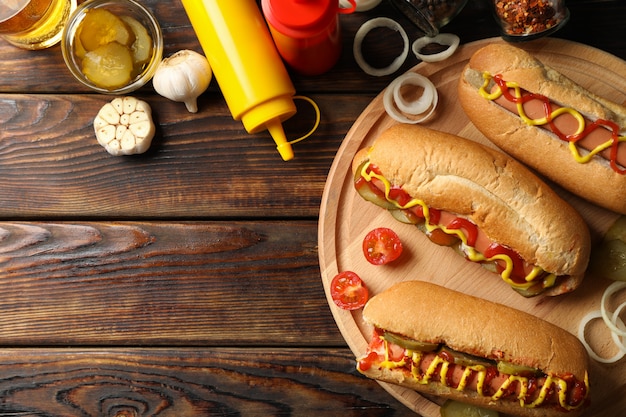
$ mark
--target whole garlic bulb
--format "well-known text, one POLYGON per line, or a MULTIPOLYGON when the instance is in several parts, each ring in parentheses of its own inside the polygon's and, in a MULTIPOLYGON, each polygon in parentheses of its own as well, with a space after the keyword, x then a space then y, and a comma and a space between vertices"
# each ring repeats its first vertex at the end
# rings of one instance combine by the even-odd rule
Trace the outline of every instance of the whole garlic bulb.
POLYGON ((152 81, 156 92, 164 97, 177 102, 184 102, 188 111, 195 114, 198 111, 197 104, 197 99, 208 87, 212 78, 212 70, 207 60, 203 55, 191 50, 181 50, 162 61, 157 68, 152 81))

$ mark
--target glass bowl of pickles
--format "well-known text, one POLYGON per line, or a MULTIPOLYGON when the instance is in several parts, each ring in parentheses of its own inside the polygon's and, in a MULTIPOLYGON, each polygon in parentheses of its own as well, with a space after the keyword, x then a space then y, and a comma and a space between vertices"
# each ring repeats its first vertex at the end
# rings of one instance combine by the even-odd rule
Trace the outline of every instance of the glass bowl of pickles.
POLYGON ((144 6, 133 0, 88 0, 80 5, 71 16, 64 30, 61 45, 63 57, 67 67, 76 79, 94 91, 107 94, 125 94, 136 90, 146 84, 152 77, 162 58, 163 50, 163 36, 158 22, 150 11, 144 6))

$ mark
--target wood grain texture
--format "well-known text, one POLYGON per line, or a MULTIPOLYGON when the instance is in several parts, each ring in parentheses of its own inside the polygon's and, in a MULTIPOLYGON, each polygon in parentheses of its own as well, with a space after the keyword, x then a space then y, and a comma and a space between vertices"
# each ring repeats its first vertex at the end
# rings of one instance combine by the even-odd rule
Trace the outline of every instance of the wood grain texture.
POLYGON ((308 416, 313 412, 326 416, 414 416, 408 408, 401 407, 372 381, 361 376, 355 369, 351 353, 346 349, 241 349, 237 348, 199 349, 182 348, 176 349, 104 349, 51 349, 47 351, 5 349, 0 352, 0 397, 0 416, 86 416, 117 417, 250 416, 267 417, 308 416))
POLYGON ((233 345, 277 345, 293 344, 306 346, 342 344, 323 298, 315 243, 316 223, 311 221, 289 222, 212 222, 69 222, 54 223, 0 222, 0 286, 4 289, 0 301, 0 345, 233 345))
MULTIPOLYGON (((12 94, 0 96, 0 187, 0 218, 63 217, 115 218, 202 217, 249 217, 256 218, 317 217, 322 188, 330 164, 346 130, 370 100, 370 96, 312 96, 321 108, 323 116, 315 136, 293 146, 298 158, 286 163, 281 160, 267 132, 248 136, 241 123, 233 120, 221 98, 214 95, 200 98, 198 114, 187 113, 183 105, 157 96, 142 97, 151 105, 158 128, 150 150, 141 156, 112 157, 96 141, 92 126, 93 116, 111 97, 96 95, 61 96, 12 94)), ((305 102, 297 101, 302 111, 284 124, 290 138, 300 137, 302 127, 311 128, 314 118, 305 102)))

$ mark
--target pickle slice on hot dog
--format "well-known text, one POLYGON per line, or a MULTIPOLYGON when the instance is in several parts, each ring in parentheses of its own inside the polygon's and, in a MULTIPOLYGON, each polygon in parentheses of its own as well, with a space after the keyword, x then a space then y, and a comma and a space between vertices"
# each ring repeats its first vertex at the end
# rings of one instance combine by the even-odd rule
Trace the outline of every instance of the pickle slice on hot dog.
POLYGON ((561 328, 536 317, 512 308, 451 290, 435 284, 419 281, 407 281, 395 285, 370 299, 363 311, 364 320, 374 328, 367 351, 357 359, 357 370, 371 378, 400 385, 425 394, 439 396, 476 405, 512 415, 527 417, 572 417, 581 415, 589 401, 588 355, 577 338, 561 328), (397 340, 412 340, 428 346, 437 343, 438 349, 421 350, 390 342, 387 333, 398 335, 397 340))
POLYGON ((524 50, 507 44, 494 43, 486 46, 474 53, 461 75, 458 86, 459 101, 470 120, 488 139, 503 150, 569 191, 591 202, 619 213, 626 214, 626 108, 594 94, 540 61, 524 50))
POLYGON ((539 294, 556 295, 574 290, 581 283, 589 260, 590 244, 589 229, 577 211, 564 201, 549 187, 522 165, 501 152, 463 138, 419 126, 398 124, 383 132, 369 148, 362 149, 356 154, 352 165, 356 189, 365 199, 391 211, 396 219, 417 225, 436 243, 455 246, 469 259, 492 268, 513 288, 526 297, 539 294))

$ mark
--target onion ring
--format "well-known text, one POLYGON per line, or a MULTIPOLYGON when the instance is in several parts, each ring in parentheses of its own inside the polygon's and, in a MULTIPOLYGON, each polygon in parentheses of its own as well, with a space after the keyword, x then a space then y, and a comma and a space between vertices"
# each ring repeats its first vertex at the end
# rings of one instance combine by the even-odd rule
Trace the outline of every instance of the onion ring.
MULTIPOLYGON (((617 323, 618 316, 616 318, 614 313, 615 323, 612 319, 607 311, 606 302, 609 297, 616 292, 626 287, 626 282, 622 281, 617 281, 608 286, 603 295, 601 301, 601 305, 600 312, 601 310, 602 317, 608 327, 615 333, 622 337, 626 337, 626 329, 622 329, 618 328, 617 323)), ((620 308, 621 311, 621 305, 620 308)))
POLYGON ((383 76, 391 74, 398 70, 407 58, 409 49, 409 40, 405 31, 399 23, 392 19, 384 17, 377 17, 363 23, 356 33, 354 38, 353 49, 353 54, 357 63, 362 70, 369 75, 376 76, 383 76), (383 68, 375 68, 369 65, 365 60, 362 54, 362 43, 366 35, 372 30, 379 27, 385 27, 399 32, 402 37, 404 44, 403 52, 388 66, 383 68))
POLYGON ((432 37, 422 37, 413 42, 412 46, 412 50, 416 57, 425 62, 437 62, 449 58, 457 49, 460 43, 460 39, 457 35, 449 33, 442 33, 432 37), (422 54, 420 51, 422 48, 431 43, 436 43, 449 46, 448 48, 441 52, 433 54, 422 54))
MULTIPOLYGON (((612 321, 622 329, 622 330, 626 330, 626 327, 623 322, 619 316, 623 308, 626 307, 626 301, 625 303, 620 304, 613 314, 612 317, 612 321)), ((617 333, 613 332, 612 334, 614 342, 620 347, 620 350, 626 354, 626 337, 622 336, 621 340, 617 333)))
MULTIPOLYGON (((372 9, 382 2, 382 0, 356 0, 356 7, 355 11, 358 12, 367 11, 372 9)), ((339 2, 341 7, 348 8, 352 5, 346 0, 340 0, 339 2)))
POLYGON ((435 85, 427 78, 419 74, 411 72, 407 72, 393 80, 386 89, 383 96, 383 104, 386 111, 394 120, 403 123, 416 124, 427 120, 433 113, 438 103, 438 94, 435 85), (413 103, 407 103, 401 96, 400 89, 404 84, 409 84, 423 87, 424 91, 421 97, 413 103), (411 119, 400 112, 404 112, 413 115, 419 115, 424 113, 428 111, 423 117, 416 119, 411 119))
MULTIPOLYGON (((587 325, 591 320, 603 318, 602 312, 598 310, 594 310, 585 315, 581 321, 579 325, 578 332, 578 337, 581 342, 587 351, 590 357, 598 362, 607 364, 616 362, 623 358, 626 354, 620 347, 618 352, 613 357, 609 358, 604 358, 599 356, 591 347, 587 342, 585 336, 585 330, 587 325)), ((622 327, 626 328, 626 327, 619 317, 618 320, 622 327)), ((617 335, 614 332, 613 334, 615 336, 617 335)), ((613 337, 615 343, 615 337, 614 338, 613 337)))
POLYGON ((434 101, 434 97, 437 93, 436 88, 432 82, 427 78, 417 73, 409 72, 399 77, 394 83, 393 92, 394 100, 398 108, 403 112, 416 115, 423 113, 429 109, 434 101), (402 96, 400 90, 402 86, 407 84, 425 88, 421 97, 417 100, 411 103, 407 103, 402 96))

